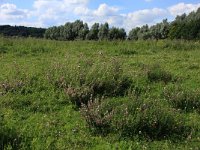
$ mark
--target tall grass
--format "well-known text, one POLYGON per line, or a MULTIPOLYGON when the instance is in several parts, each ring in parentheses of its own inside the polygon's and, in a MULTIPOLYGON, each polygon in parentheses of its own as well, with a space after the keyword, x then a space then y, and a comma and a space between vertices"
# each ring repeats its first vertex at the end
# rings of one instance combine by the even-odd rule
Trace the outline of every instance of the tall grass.
POLYGON ((130 148, 135 149, 199 149, 200 128, 199 105, 199 67, 200 45, 198 41, 172 41, 168 40, 158 41, 76 41, 70 42, 52 41, 40 39, 6 38, 0 37, 0 111, 2 115, 0 122, 0 139, 1 145, 0 149, 126 149, 130 148), (157 67, 153 64, 159 64, 157 67))

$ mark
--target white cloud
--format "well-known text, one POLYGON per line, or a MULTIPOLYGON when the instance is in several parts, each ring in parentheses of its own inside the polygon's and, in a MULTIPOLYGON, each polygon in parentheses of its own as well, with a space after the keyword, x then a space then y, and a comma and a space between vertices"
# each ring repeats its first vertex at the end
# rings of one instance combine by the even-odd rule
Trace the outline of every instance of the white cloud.
MULTIPOLYGON (((105 23, 103 22, 107 22, 111 25, 109 26, 116 26, 125 28, 128 31, 134 27, 139 26, 146 24, 153 24, 162 20, 168 14, 167 10, 163 9, 156 8, 150 9, 146 9, 133 12, 126 14, 120 14, 119 12, 119 8, 115 7, 112 7, 105 4, 101 4, 96 10, 86 10, 87 14, 82 13, 81 18, 83 20, 86 22, 88 22, 90 26, 94 23, 96 22, 105 23)), ((80 13, 82 11, 81 9, 80 13)))
POLYGON ((168 12, 164 9, 155 8, 151 9, 146 9, 133 12, 126 15, 124 16, 126 16, 124 22, 124 26, 126 26, 126 29, 129 30, 134 27, 139 26, 141 26, 146 24, 150 24, 150 25, 160 21, 161 20, 168 15, 168 12))
POLYGON ((80 7, 76 7, 74 10, 74 12, 76 15, 83 16, 87 16, 91 14, 92 13, 90 9, 86 7, 84 7, 78 6, 80 7))
POLYGON ((21 9, 17 8, 17 6, 13 4, 7 3, 3 4, 1 4, 0 7, 0 24, 13 24, 17 23, 16 24, 20 22, 20 20, 25 20, 29 17, 29 13, 28 10, 24 9, 21 9))
POLYGON ((115 7, 108 6, 108 5, 104 3, 105 4, 101 4, 98 8, 98 9, 94 11, 94 15, 99 16, 111 16, 116 15, 119 10, 119 8, 115 7))
POLYGON ((31 13, 31 14, 37 18, 37 20, 43 24, 43 26, 55 25, 62 24, 66 22, 75 19, 73 18, 76 14, 75 13, 75 10, 78 14, 78 8, 86 8, 87 4, 88 4, 88 0, 50 0, 52 1, 46 0, 35 0, 33 7, 34 8, 31 13))
POLYGON ((179 3, 177 4, 172 6, 168 8, 169 11, 171 15, 175 16, 180 15, 184 13, 188 14, 189 13, 196 10, 200 7, 200 3, 194 4, 187 4, 183 3, 179 3))
POLYGON ((75 14, 80 16, 80 20, 81 19, 89 24, 89 26, 90 26, 96 22, 103 23, 108 22, 111 26, 115 25, 118 26, 123 23, 123 16, 120 15, 119 12, 120 9, 117 7, 110 6, 104 3, 102 4, 100 4, 98 8, 93 10, 86 7, 78 8, 74 10, 75 14))

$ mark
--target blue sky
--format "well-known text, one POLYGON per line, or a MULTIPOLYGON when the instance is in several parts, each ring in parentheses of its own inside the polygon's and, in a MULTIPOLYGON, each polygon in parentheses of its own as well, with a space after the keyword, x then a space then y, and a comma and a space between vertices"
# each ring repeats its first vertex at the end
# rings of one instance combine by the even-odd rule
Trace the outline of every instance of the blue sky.
POLYGON ((65 22, 72 21, 80 19, 87 23, 91 26, 95 22, 103 23, 108 22, 112 26, 116 26, 126 28, 124 29, 129 30, 134 27, 139 26, 146 24, 152 25, 160 21, 165 18, 169 18, 167 19, 170 20, 174 19, 176 15, 179 15, 183 13, 188 13, 197 10, 198 7, 200 7, 200 0, 140 0, 80 0, 0 0, 0 24, 20 25, 42 27, 47 27, 51 26, 64 24, 65 22))

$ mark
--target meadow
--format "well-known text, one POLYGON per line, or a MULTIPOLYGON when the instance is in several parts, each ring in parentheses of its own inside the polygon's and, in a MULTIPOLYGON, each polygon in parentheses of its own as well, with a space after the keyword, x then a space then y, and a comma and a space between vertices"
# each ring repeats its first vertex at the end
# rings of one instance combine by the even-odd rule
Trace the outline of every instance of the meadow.
POLYGON ((10 38, 0 37, 0 149, 10 150, 11 149, 35 149, 40 150, 50 149, 54 150, 77 149, 93 149, 97 150, 116 149, 182 149, 192 149, 196 150, 200 149, 200 41, 163 40, 153 41, 154 40, 140 41, 58 41, 28 38, 10 38))

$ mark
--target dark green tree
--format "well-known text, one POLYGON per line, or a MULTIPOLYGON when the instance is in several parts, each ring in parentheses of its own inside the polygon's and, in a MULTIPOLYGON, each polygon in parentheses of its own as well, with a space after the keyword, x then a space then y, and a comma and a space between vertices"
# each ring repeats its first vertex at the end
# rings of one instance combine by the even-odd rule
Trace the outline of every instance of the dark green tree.
POLYGON ((139 39, 138 34, 140 30, 140 28, 139 27, 135 27, 137 28, 133 28, 129 33, 128 38, 130 40, 138 40, 139 39))
POLYGON ((81 30, 79 32, 78 38, 82 40, 85 40, 87 35, 89 32, 89 28, 87 23, 86 22, 83 26, 83 28, 81 28, 81 30))
POLYGON ((109 31, 109 24, 107 23, 103 24, 101 24, 99 30, 98 36, 99 40, 107 40, 108 39, 109 31))
POLYGON ((89 40, 98 40, 99 27, 99 23, 94 23, 89 32, 90 33, 88 33, 86 38, 89 40))
POLYGON ((118 29, 120 28, 112 27, 109 32, 109 40, 125 40, 126 38, 126 33, 124 29, 122 28, 118 29))

